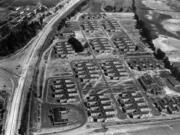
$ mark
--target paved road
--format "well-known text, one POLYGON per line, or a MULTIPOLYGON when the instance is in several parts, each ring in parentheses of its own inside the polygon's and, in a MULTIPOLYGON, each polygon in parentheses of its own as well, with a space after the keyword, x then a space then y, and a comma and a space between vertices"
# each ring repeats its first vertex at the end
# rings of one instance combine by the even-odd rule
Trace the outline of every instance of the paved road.
POLYGON ((48 35, 51 31, 52 30, 52 26, 57 22, 60 17, 61 17, 67 12, 76 4, 82 0, 70 0, 72 1, 65 5, 66 6, 57 12, 59 13, 55 15, 43 29, 38 35, 38 37, 34 42, 32 45, 33 46, 31 52, 27 58, 26 57, 24 68, 23 66, 23 71, 20 78, 18 82, 18 86, 15 91, 10 112, 8 117, 7 118, 7 122, 5 126, 5 135, 15 135, 16 133, 18 122, 17 122, 19 111, 21 99, 23 91, 23 87, 25 82, 25 79, 29 70, 29 68, 38 49, 43 46, 44 43, 48 35))

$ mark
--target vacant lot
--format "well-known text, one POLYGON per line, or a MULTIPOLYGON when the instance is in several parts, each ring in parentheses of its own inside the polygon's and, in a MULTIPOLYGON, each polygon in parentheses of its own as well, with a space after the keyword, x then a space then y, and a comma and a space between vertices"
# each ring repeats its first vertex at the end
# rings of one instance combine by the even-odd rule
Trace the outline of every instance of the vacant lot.
POLYGON ((6 73, 6 71, 0 69, 0 91, 4 90, 8 92, 9 93, 11 93, 14 86, 12 85, 14 85, 13 82, 14 84, 12 77, 11 79, 10 74, 6 73))

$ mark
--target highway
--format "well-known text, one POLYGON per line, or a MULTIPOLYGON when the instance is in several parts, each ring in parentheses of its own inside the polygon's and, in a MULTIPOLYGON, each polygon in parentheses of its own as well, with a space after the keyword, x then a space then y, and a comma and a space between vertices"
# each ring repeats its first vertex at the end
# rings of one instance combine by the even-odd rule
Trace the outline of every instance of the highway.
POLYGON ((51 31, 53 26, 58 20, 61 17, 67 12, 75 5, 81 1, 82 0, 72 0, 61 9, 56 12, 58 12, 46 25, 43 29, 38 35, 38 38, 32 44, 32 48, 30 51, 29 55, 25 58, 25 62, 21 76, 19 79, 17 88, 15 90, 14 94, 10 111, 8 116, 7 117, 7 121, 5 127, 5 135, 14 135, 17 133, 17 129, 19 113, 21 99, 22 97, 23 89, 27 74, 29 70, 29 68, 34 59, 35 55, 37 52, 43 45, 48 35, 51 31))

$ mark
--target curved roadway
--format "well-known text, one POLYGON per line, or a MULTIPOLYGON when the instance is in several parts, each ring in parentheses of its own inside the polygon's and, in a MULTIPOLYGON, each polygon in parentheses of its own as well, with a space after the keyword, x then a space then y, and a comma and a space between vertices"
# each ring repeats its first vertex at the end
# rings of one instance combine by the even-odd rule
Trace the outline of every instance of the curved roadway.
POLYGON ((18 132, 16 132, 18 123, 18 119, 20 104, 23 91, 23 87, 25 82, 25 79, 29 70, 29 68, 34 57, 39 48, 42 47, 48 35, 51 31, 53 26, 59 19, 61 17, 67 12, 75 5, 81 1, 82 0, 72 0, 67 4, 62 8, 62 9, 57 12, 59 13, 55 15, 48 23, 38 35, 38 38, 32 44, 32 49, 28 57, 26 58, 24 68, 23 66, 23 71, 20 78, 18 82, 18 86, 15 90, 9 115, 7 118, 7 121, 5 127, 5 135, 14 135, 18 132))

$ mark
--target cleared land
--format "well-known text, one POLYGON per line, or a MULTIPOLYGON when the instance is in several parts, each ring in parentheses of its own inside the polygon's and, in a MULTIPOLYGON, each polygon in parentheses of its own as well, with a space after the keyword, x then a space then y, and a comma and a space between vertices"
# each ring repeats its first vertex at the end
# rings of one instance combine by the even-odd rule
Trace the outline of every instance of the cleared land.
POLYGON ((179 53, 179 49, 180 39, 179 41, 180 36, 179 34, 180 28, 180 24, 179 17, 180 19, 179 10, 180 2, 175 0, 163 0, 165 1, 159 0, 152 0, 150 1, 146 0, 142 0, 143 4, 149 8, 153 9, 148 16, 150 19, 150 20, 154 19, 153 17, 154 13, 159 14, 167 15, 171 18, 170 19, 166 19, 158 23, 167 31, 175 35, 176 37, 177 38, 169 37, 165 34, 162 36, 158 36, 158 38, 154 40, 154 43, 156 47, 166 52, 167 56, 169 56, 170 61, 174 62, 178 62, 180 56, 176 55, 179 53), (174 53, 174 55, 171 54, 174 53))

